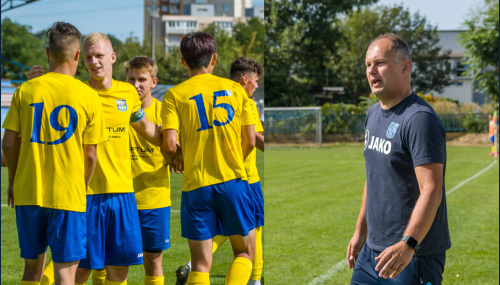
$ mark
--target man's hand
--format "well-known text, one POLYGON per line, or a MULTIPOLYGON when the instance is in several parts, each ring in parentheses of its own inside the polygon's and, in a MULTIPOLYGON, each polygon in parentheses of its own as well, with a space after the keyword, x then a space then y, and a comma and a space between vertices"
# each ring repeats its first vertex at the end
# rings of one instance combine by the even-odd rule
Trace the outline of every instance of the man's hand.
POLYGON ((44 71, 42 66, 35 65, 31 67, 27 74, 28 81, 29 80, 38 77, 44 74, 44 71))
POLYGON ((346 258, 350 269, 353 269, 354 267, 360 252, 365 242, 365 238, 363 238, 357 233, 355 233, 351 239, 348 245, 346 258))
POLYGON ((380 271, 378 276, 387 279, 388 277, 392 279, 398 275, 410 262, 415 252, 413 249, 409 248, 407 244, 403 240, 394 245, 385 249, 380 255, 375 258, 375 260, 379 261, 375 268, 375 271, 380 271))
POLYGON ((8 206, 11 206, 9 207, 14 208, 14 202, 13 187, 13 183, 9 183, 8 188, 8 206))

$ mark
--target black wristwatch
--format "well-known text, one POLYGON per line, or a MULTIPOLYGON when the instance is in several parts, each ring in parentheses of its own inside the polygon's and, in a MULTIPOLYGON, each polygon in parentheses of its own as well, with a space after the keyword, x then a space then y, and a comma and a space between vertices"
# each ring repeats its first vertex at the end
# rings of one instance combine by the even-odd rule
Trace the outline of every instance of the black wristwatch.
POLYGON ((410 236, 403 236, 403 238, 401 240, 405 242, 408 246, 416 252, 418 250, 419 246, 418 241, 412 237, 410 236))

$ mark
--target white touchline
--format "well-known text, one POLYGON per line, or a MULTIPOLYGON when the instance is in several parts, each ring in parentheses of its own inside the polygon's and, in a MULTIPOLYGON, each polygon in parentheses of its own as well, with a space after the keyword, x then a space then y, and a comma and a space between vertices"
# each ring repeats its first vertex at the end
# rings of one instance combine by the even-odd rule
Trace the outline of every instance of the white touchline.
MULTIPOLYGON (((332 277, 333 275, 347 265, 347 260, 343 259, 340 261, 332 267, 325 273, 318 277, 312 280, 309 284, 310 285, 314 285, 321 284, 325 281, 332 277)), ((471 180, 475 179, 476 178, 488 170, 496 164, 496 160, 489 165, 484 169, 477 173, 471 177, 465 180, 464 180, 454 187, 448 191, 446 193, 446 197, 447 196, 455 191, 464 185, 471 180)))

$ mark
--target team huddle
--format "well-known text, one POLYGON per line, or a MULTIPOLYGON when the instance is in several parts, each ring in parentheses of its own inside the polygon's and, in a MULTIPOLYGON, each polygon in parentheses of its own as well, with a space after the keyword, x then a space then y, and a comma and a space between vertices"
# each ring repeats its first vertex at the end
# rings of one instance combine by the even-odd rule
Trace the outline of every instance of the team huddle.
POLYGON ((211 75, 217 59, 215 38, 205 33, 199 32, 184 35, 180 45, 183 65, 188 69, 190 78, 167 91, 161 103, 150 94, 158 82, 156 62, 144 56, 136 57, 125 63, 128 83, 112 79, 112 67, 117 57, 107 36, 101 33, 92 33, 85 38, 80 52, 80 31, 69 23, 57 22, 46 32, 50 44, 46 50, 50 68, 46 75, 41 67, 35 65, 28 74, 29 80, 17 88, 3 126, 5 131, 2 147, 9 171, 8 204, 15 208, 21 256, 26 262, 21 284, 85 284, 92 273, 92 284, 126 284, 129 265, 145 264, 145 284, 164 284, 161 253, 170 247, 170 173, 183 173, 181 212, 182 236, 188 239, 192 259, 177 270, 177 284, 208 284, 213 252, 224 240, 230 240, 235 257, 226 275, 226 284, 260 284, 263 264, 262 253, 262 227, 264 223, 264 203, 256 166, 256 148, 264 150, 263 130, 255 104, 251 98, 263 69, 257 62, 244 56, 231 64, 230 80, 211 75), (88 81, 82 82, 74 78, 80 55, 84 60, 89 76, 88 81), (44 271, 47 246, 51 248, 52 260, 44 271))

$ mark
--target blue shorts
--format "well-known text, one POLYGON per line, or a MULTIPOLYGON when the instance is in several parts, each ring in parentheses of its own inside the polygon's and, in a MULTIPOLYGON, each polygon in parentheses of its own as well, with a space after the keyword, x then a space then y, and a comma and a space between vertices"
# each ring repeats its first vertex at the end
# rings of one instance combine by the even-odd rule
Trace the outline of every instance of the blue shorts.
POLYGON ((490 143, 494 143, 494 134, 492 137, 491 135, 489 139, 490 143))
POLYGON ((143 251, 148 251, 167 250, 170 246, 170 207, 161 208, 146 210, 138 210, 141 229, 142 239, 142 245, 143 251))
POLYGON ((261 186, 260 181, 249 185, 252 190, 254 196, 255 206, 255 223, 256 223, 255 227, 259 227, 264 225, 264 201, 263 194, 261 186))
POLYGON ((134 193, 115 193, 113 194, 96 194, 87 196, 87 258, 81 260, 79 267, 89 269, 102 269, 105 265, 122 266, 142 264, 143 260, 141 231, 136 203, 134 193))
POLYGON ((431 255, 421 256, 414 256, 408 265, 393 279, 385 279, 378 276, 378 272, 374 270, 377 263, 379 262, 374 259, 382 252, 370 249, 366 244, 363 247, 357 260, 352 274, 351 285, 368 285, 372 284, 383 285, 437 285, 441 284, 442 280, 442 275, 444 271, 446 252, 431 255))
POLYGON ((86 224, 86 216, 84 212, 78 212, 40 207, 38 206, 15 206, 19 245, 21 250, 21 257, 27 259, 37 259, 40 254, 46 252, 48 246, 50 246, 54 262, 59 263, 77 261, 86 257, 86 241, 87 237, 86 224))
POLYGON ((194 240, 205 240, 210 239, 217 235, 222 235, 226 236, 237 235, 246 236, 250 230, 255 229, 255 205, 252 192, 247 182, 240 179, 235 179, 226 182, 203 187, 187 192, 182 192, 181 207, 181 219, 182 237, 194 240))

